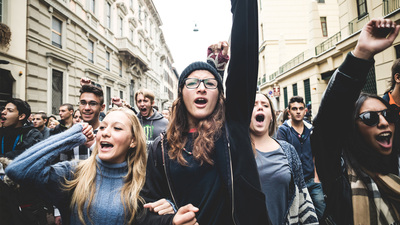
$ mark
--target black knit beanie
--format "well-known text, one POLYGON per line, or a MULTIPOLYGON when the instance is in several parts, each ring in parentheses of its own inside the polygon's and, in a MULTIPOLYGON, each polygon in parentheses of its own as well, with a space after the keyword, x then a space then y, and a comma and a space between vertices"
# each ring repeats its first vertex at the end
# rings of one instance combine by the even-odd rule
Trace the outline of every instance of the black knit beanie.
POLYGON ((179 81, 179 92, 182 90, 184 81, 191 73, 197 70, 206 70, 210 72, 215 78, 218 82, 218 87, 220 91, 223 91, 223 87, 222 80, 220 75, 214 66, 209 64, 205 62, 198 61, 192 63, 184 69, 180 76, 179 81))

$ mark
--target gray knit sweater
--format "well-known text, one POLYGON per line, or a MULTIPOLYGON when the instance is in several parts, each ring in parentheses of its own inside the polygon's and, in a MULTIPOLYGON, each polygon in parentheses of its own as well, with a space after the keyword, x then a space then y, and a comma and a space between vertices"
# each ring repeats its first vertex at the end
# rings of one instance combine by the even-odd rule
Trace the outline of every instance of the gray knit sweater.
MULTIPOLYGON (((64 181, 64 177, 69 180, 72 179, 72 172, 76 169, 77 161, 64 161, 51 166, 51 162, 59 156, 59 154, 85 142, 87 138, 81 133, 82 125, 78 124, 62 133, 53 136, 35 145, 27 150, 13 161, 6 169, 6 174, 13 180, 22 185, 30 185, 41 193, 51 202, 59 208, 64 222, 68 221, 72 224, 81 224, 76 210, 69 211, 70 193, 61 190, 60 185, 64 181)), ((120 191, 124 181, 123 177, 127 174, 127 166, 126 162, 119 164, 110 164, 102 161, 96 156, 98 166, 96 178, 96 192, 90 208, 90 215, 91 221, 87 218, 86 208, 83 210, 86 224, 125 224, 124 219, 124 211, 120 196, 120 191)))

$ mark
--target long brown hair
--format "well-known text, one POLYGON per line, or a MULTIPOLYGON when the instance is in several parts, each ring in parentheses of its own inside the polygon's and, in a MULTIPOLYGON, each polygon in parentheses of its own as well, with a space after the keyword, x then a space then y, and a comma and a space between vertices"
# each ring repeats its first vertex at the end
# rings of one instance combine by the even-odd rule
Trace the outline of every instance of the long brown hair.
MULTIPOLYGON (((205 162, 211 165, 215 162, 211 159, 215 145, 215 141, 220 137, 223 124, 225 120, 225 99, 222 91, 220 89, 218 96, 218 101, 212 114, 206 118, 199 121, 197 125, 197 131, 194 136, 193 147, 193 157, 200 162, 201 166, 205 162)), ((167 133, 167 140, 170 148, 168 154, 171 159, 177 160, 180 165, 187 165, 187 161, 183 158, 183 150, 186 144, 189 130, 188 112, 184 103, 183 98, 182 91, 178 92, 178 97, 174 102, 172 108, 172 113, 170 119, 170 124, 167 133)))

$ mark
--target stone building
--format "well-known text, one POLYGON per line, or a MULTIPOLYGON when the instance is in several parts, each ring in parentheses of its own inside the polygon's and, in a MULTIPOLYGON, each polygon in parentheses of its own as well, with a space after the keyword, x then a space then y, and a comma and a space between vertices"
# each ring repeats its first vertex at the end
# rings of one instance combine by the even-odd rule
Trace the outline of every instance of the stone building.
POLYGON ((42 110, 50 114, 57 114, 59 106, 63 103, 71 103, 76 106, 79 98, 80 78, 87 77, 91 79, 93 84, 100 86, 104 90, 106 109, 110 106, 110 99, 115 96, 121 97, 134 106, 134 93, 140 88, 146 88, 152 90, 156 96, 155 103, 160 108, 169 106, 176 97, 177 83, 178 78, 172 65, 174 61, 160 28, 162 22, 152 0, 0 0, 2 7, 2 22, 9 25, 12 31, 12 41, 9 49, 0 49, 0 58, 6 57, 11 62, 7 65, 0 65, 0 71, 9 70, 8 75, 2 72, 0 79, 12 80, 6 84, 11 87, 11 96, 25 99, 31 105, 33 113, 42 110), (19 59, 21 67, 14 68, 19 59))
MULTIPOLYGON (((347 53, 354 49, 361 29, 365 23, 371 19, 380 17, 389 18, 399 23, 400 13, 400 0, 337 0, 289 1, 261 0, 259 11, 260 15, 260 33, 261 39, 260 54, 259 89, 274 99, 276 108, 282 110, 287 106, 289 98, 295 95, 304 96, 306 104, 311 103, 313 117, 317 113, 321 98, 331 76, 335 70, 343 61, 347 53), (283 9, 286 13, 277 19, 277 13, 271 15, 270 11, 281 13, 283 9), (287 14, 295 15, 288 18, 287 14)), ((398 36, 392 47, 375 56, 375 67, 370 71, 364 91, 377 94, 382 96, 389 86, 391 73, 390 68, 394 60, 400 57, 400 40, 398 36)))

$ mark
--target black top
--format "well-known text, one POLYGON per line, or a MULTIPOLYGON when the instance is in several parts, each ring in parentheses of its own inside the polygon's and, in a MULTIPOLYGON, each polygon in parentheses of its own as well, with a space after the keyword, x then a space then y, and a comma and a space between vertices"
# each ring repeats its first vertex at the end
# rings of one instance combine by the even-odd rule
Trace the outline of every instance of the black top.
MULTIPOLYGON (((176 199, 179 208, 180 207, 190 203, 199 208, 199 213, 195 216, 200 224, 225 224, 223 225, 233 224, 230 214, 229 196, 228 195, 227 187, 224 183, 217 168, 206 163, 201 164, 193 158, 192 152, 193 134, 188 134, 188 141, 185 147, 186 150, 183 155, 185 159, 188 163, 187 166, 180 165, 176 160, 172 161, 169 165, 171 176, 171 180, 173 184, 180 184, 173 187, 177 193, 182 193, 176 199)), ((216 149, 223 149, 223 142, 221 138, 216 143, 216 149)), ((215 161, 215 155, 211 158, 215 161)))

